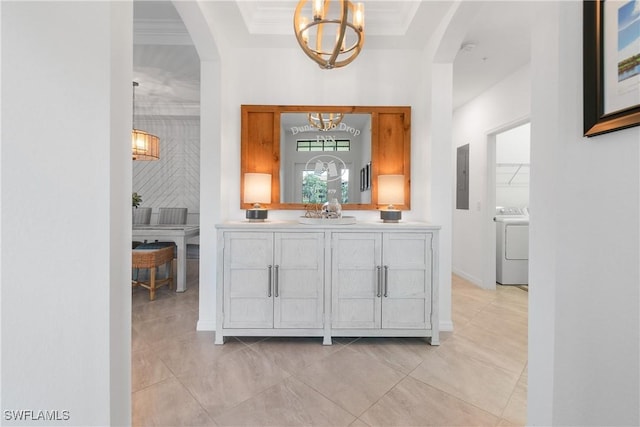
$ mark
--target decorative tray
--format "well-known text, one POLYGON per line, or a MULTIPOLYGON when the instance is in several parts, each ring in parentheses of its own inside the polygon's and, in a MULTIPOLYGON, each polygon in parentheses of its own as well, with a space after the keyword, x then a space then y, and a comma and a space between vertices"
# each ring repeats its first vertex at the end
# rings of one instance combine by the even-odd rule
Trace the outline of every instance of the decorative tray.
POLYGON ((356 223, 356 218, 353 216, 343 216, 340 218, 333 219, 325 218, 317 218, 299 217, 298 222, 302 224, 313 225, 348 225, 356 223))

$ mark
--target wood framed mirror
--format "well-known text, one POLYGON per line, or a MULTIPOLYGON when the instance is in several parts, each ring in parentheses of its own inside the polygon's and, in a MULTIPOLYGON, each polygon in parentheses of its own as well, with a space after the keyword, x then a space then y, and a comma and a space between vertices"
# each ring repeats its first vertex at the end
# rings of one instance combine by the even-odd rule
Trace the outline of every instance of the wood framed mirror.
POLYGON ((379 175, 404 175, 404 204, 395 205, 397 209, 406 210, 410 209, 410 164, 411 106, 309 106, 241 105, 241 174, 240 197, 242 210, 250 208, 251 203, 244 203, 244 173, 262 173, 271 174, 271 203, 266 204, 268 209, 290 209, 303 210, 309 205, 325 203, 328 192, 333 190, 344 210, 378 210, 377 179, 379 175))

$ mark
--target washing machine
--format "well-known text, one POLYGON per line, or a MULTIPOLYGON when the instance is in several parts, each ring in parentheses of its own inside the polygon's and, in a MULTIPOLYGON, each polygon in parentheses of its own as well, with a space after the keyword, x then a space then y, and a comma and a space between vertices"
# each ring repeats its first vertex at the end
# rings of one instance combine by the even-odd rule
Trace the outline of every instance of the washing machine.
POLYGON ((526 209, 516 208, 497 208, 495 217, 497 238, 496 243, 496 281, 503 285, 528 285, 529 219, 528 213, 526 209))

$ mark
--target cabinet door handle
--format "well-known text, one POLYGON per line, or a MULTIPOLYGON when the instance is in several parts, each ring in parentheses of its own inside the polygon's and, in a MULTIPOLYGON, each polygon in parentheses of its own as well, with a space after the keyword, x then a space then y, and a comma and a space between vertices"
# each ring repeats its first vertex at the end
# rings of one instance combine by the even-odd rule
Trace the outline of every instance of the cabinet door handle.
POLYGON ((386 264, 384 267, 384 297, 388 297, 388 272, 389 268, 386 264))
POLYGON ((381 266, 376 266, 377 272, 377 282, 376 280, 377 286, 377 297, 381 297, 381 266))
POLYGON ((279 265, 275 265, 275 297, 279 297, 279 265))
POLYGON ((269 265, 268 268, 268 297, 271 297, 272 295, 272 265, 269 265))

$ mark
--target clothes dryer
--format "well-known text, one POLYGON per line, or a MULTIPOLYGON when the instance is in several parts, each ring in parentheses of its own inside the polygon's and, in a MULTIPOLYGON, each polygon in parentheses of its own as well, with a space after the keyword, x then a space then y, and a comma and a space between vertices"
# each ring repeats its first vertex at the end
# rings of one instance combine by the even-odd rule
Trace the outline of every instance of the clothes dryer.
POLYGON ((529 218, 527 212, 519 208, 499 208, 494 219, 496 223, 496 281, 503 285, 528 285, 529 218))

